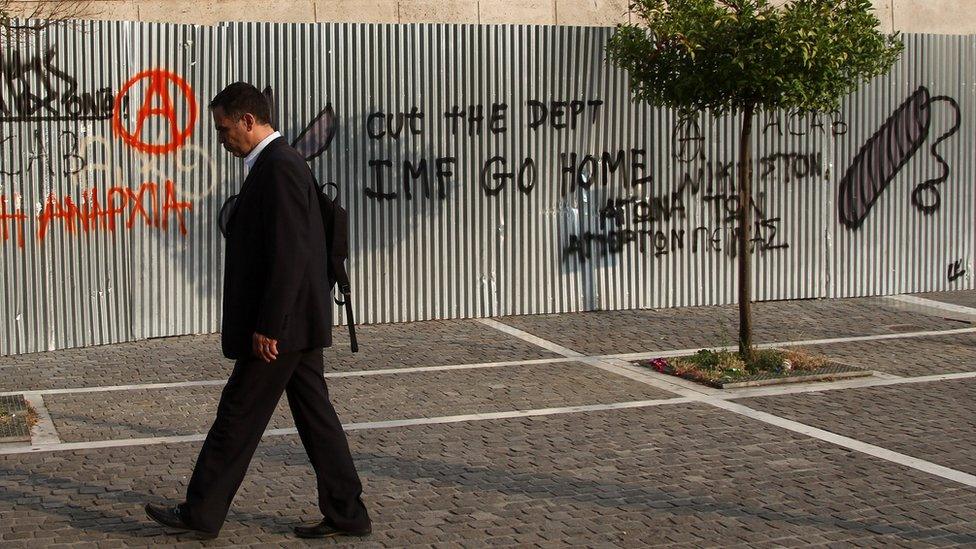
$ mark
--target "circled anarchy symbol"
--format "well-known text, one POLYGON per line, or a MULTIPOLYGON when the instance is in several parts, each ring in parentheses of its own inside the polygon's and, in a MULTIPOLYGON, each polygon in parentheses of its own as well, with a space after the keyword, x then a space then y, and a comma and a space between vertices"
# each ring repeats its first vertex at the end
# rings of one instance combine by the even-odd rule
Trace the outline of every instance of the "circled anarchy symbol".
POLYGON ((130 146, 142 152, 161 155, 178 150, 192 134, 197 115, 197 107, 192 88, 179 76, 169 71, 156 69, 140 72, 125 83, 115 99, 113 117, 113 129, 117 136, 130 146), (136 117, 136 124, 133 132, 129 132, 122 122, 122 112, 123 98, 127 96, 134 85, 146 80, 145 96, 136 117), (162 143, 143 141, 142 134, 146 121, 153 117, 162 117, 168 125, 170 140, 162 143), (170 92, 172 86, 179 91, 186 104, 187 117, 183 127, 178 123, 177 109, 170 92))

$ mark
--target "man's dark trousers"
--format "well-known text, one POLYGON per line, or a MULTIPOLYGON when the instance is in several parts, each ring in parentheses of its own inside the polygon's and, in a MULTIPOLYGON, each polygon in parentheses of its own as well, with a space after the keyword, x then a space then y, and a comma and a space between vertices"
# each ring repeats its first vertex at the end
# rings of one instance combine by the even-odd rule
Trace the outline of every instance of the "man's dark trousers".
POLYGON ((360 531, 369 527, 370 522, 366 509, 361 500, 362 486, 354 465, 343 429, 330 401, 323 374, 324 367, 321 347, 282 355, 269 364, 253 357, 238 360, 221 396, 215 420, 203 445, 187 490, 187 497, 182 509, 191 526, 212 533, 220 530, 234 496, 242 481, 254 452, 283 392, 287 393, 288 402, 301 440, 315 471, 321 513, 337 528, 348 531, 360 531))

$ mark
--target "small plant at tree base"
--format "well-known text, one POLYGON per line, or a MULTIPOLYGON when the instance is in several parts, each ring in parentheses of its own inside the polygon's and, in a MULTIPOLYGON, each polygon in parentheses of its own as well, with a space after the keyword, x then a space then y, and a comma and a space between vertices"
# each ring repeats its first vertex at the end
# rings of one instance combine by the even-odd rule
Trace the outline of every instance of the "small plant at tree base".
POLYGON ((0 406, 0 426, 5 426, 17 420, 18 416, 25 417, 28 428, 33 427, 38 421, 38 416, 34 408, 29 403, 26 410, 16 412, 0 406))
POLYGON ((747 362, 753 351, 751 333, 752 270, 750 249, 752 218, 751 208, 753 159, 751 147, 753 118, 758 110, 795 109, 802 111, 836 111, 843 97, 855 91, 859 84, 887 72, 904 49, 897 35, 882 34, 870 0, 792 0, 779 7, 766 0, 635 0, 629 7, 637 17, 637 23, 620 25, 607 44, 608 60, 629 72, 633 98, 655 106, 676 108, 685 113, 707 110, 716 115, 739 114, 741 118, 738 171, 737 248, 739 296, 739 353, 747 362))
POLYGON ((690 356, 671 358, 657 358, 638 363, 660 372, 710 384, 732 381, 752 376, 784 376, 794 372, 809 372, 819 370, 829 366, 829 361, 823 356, 810 354, 801 350, 793 349, 789 350, 771 349, 754 350, 749 361, 743 360, 738 352, 726 350, 715 351, 707 349, 703 349, 690 356))

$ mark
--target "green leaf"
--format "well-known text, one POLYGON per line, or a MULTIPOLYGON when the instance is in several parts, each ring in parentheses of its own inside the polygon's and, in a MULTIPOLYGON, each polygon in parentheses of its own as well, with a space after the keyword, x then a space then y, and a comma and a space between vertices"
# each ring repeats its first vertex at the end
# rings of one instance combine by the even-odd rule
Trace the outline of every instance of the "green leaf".
POLYGON ((749 103, 764 109, 781 108, 807 110, 836 108, 843 96, 856 90, 858 85, 888 71, 905 48, 899 36, 881 34, 879 21, 873 14, 870 0, 794 0, 778 7, 765 0, 635 0, 631 5, 638 22, 619 26, 607 45, 608 60, 630 74, 633 98, 654 105, 694 110, 707 109, 717 114, 740 110, 749 103))

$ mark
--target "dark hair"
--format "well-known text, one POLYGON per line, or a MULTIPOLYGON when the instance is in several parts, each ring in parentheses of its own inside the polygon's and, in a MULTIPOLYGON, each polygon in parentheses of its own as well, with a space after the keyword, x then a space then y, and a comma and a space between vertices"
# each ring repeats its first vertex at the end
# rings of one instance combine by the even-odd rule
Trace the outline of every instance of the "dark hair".
POLYGON ((238 119, 247 113, 251 113, 260 124, 271 124, 270 106, 267 98, 254 86, 245 82, 236 82, 229 85, 217 94, 210 102, 210 108, 221 107, 228 115, 238 119))

